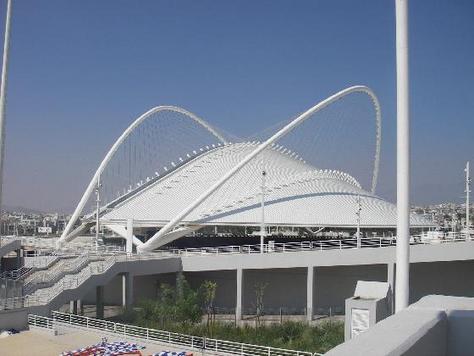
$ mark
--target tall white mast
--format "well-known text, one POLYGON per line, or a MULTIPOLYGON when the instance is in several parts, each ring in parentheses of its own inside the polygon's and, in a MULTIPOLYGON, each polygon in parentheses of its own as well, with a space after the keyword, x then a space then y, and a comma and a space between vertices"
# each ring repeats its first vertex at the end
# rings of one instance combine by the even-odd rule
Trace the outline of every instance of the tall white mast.
MULTIPOLYGON (((11 14, 12 8, 11 0, 7 0, 7 8, 5 28, 5 32, 3 54, 3 58, 1 78, 0 91, 0 219, 1 217, 2 196, 3 180, 3 174, 5 138, 5 125, 6 103, 6 92, 7 84, 8 64, 10 41, 11 18, 11 14)), ((0 236, 0 247, 1 245, 1 234, 0 236)))
POLYGON ((265 182, 266 170, 265 172, 263 165, 262 167, 262 176, 261 197, 261 216, 260 237, 260 252, 263 253, 264 251, 264 239, 266 234, 265 229, 265 213, 264 209, 265 205, 265 182))
POLYGON ((99 240, 100 220, 99 214, 100 206, 100 190, 101 186, 100 179, 100 175, 98 178, 96 190, 96 214, 95 243, 95 247, 96 251, 98 250, 99 240))
POLYGON ((409 305, 409 272, 410 207, 409 192, 410 188, 409 173, 410 134, 409 125, 409 78, 408 55, 408 0, 395 0, 396 10, 396 61, 397 83, 397 237, 396 260, 396 275, 395 306, 396 312, 403 310, 409 305))
POLYGON ((470 239, 470 185, 471 181, 470 174, 470 165, 469 161, 467 161, 465 170, 466 176, 466 180, 465 184, 466 184, 465 190, 466 194, 466 202, 465 200, 466 206, 466 234, 466 238, 470 239))
POLYGON ((358 195, 357 198, 357 208, 356 212, 357 220, 357 230, 356 234, 357 242, 357 248, 360 248, 361 246, 361 238, 360 225, 361 209, 362 211, 360 195, 358 195))

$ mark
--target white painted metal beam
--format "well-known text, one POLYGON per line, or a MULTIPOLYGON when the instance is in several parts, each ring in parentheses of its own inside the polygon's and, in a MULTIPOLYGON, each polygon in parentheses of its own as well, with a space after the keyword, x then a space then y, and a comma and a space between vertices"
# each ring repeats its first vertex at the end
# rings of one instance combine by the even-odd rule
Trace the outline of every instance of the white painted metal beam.
POLYGON ((141 123, 160 111, 173 111, 185 115, 205 128, 220 141, 225 144, 226 142, 224 138, 210 125, 205 121, 194 114, 184 109, 173 106, 158 106, 148 111, 135 120, 122 134, 113 145, 104 158, 98 168, 88 186, 77 206, 59 240, 58 239, 59 246, 63 243, 69 240, 68 235, 85 206, 91 194, 92 194, 100 176, 113 156, 120 146, 125 140, 141 123))
MULTIPOLYGON (((208 189, 204 192, 194 201, 178 214, 164 226, 149 240, 144 244, 138 247, 138 251, 151 251, 158 247, 162 246, 164 241, 160 241, 160 238, 170 232, 191 212, 233 176, 254 158, 264 150, 297 127, 309 118, 315 113, 347 95, 357 92, 365 93, 371 98, 376 108, 378 125, 378 130, 381 127, 380 106, 377 98, 371 89, 365 86, 358 85, 347 88, 333 95, 322 101, 305 112, 292 121, 264 142, 260 144, 249 154, 208 189)), ((374 171, 374 179, 377 180, 378 169, 379 159, 376 158, 375 163, 378 167, 374 171)), ((376 183, 372 182, 373 189, 375 189, 376 183)), ((382 133, 378 132, 378 140, 382 133)), ((381 152, 378 148, 376 152, 381 152)), ((379 146, 380 142, 376 144, 379 146)))

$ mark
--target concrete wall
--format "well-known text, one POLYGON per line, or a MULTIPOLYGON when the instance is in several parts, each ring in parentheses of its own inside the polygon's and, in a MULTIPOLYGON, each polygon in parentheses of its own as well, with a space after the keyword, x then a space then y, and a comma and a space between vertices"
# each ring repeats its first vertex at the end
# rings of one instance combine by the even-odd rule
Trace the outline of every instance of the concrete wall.
POLYGON ((256 305, 256 285, 267 284, 264 293, 264 308, 266 313, 278 314, 281 307, 286 313, 297 314, 304 314, 306 306, 306 274, 307 270, 304 268, 294 268, 290 269, 249 270, 244 270, 243 313, 254 312, 256 305))
POLYGON ((332 312, 337 314, 344 313, 346 299, 354 295, 355 288, 358 280, 373 281, 379 281, 383 282, 387 281, 387 265, 377 265, 336 266, 332 267, 317 267, 314 273, 315 293, 314 302, 315 314, 321 313, 322 314, 326 313, 330 307, 332 312))
POLYGON ((470 278, 474 270, 474 260, 468 261, 452 261, 442 262, 420 263, 411 264, 410 269, 410 303, 414 303, 424 296, 432 294, 436 294, 456 296, 474 297, 474 278, 470 278))
POLYGON ((163 282, 174 287, 176 283, 176 273, 166 273, 162 274, 158 274, 145 276, 134 276, 134 303, 137 303, 144 299, 156 299, 159 291, 159 287, 163 282))
POLYGON ((0 331, 10 329, 23 330, 27 329, 28 325, 28 311, 25 307, 21 309, 9 310, 0 311, 0 331))
POLYGON ((193 289, 194 288, 198 288, 206 279, 217 283, 216 296, 214 304, 216 308, 221 309, 219 310, 231 312, 235 309, 236 303, 236 271, 224 271, 193 272, 185 272, 185 277, 193 289))
MULTIPOLYGON (((159 274, 137 276, 133 276, 133 287, 134 291, 132 304, 140 303, 140 300, 147 299, 152 299, 157 298, 158 288, 161 283, 166 283, 171 285, 175 285, 176 277, 176 273, 165 273, 159 274)), ((107 305, 122 305, 122 275, 120 274, 113 277, 108 283, 104 285, 104 303, 107 305)), ((96 290, 93 288, 87 292, 87 293, 83 298, 83 304, 96 304, 96 290)))

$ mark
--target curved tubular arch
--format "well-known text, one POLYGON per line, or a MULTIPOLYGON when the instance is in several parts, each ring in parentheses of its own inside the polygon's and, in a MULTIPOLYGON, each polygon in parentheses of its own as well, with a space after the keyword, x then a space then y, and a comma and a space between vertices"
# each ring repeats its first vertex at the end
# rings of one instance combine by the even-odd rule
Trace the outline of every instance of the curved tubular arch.
POLYGON ((58 241, 59 245, 64 242, 68 241, 68 236, 82 211, 90 196, 92 194, 100 176, 120 146, 131 133, 143 122, 152 116, 152 115, 162 111, 171 111, 182 114, 192 120, 196 122, 205 128, 221 142, 226 145, 226 140, 209 124, 204 120, 192 113, 182 108, 174 106, 158 106, 149 110, 137 118, 121 135, 112 146, 100 164, 84 193, 66 227, 58 241))
POLYGON ((171 241, 170 239, 164 236, 169 233, 176 226, 190 213, 250 161, 269 146, 293 130, 317 112, 334 102, 349 94, 359 92, 367 94, 373 102, 376 113, 376 147, 372 185, 372 193, 374 193, 377 183, 380 158, 381 130, 381 114, 379 102, 374 92, 368 87, 360 85, 356 85, 345 89, 329 97, 307 110, 281 129, 268 139, 262 143, 258 145, 256 149, 249 154, 233 168, 223 176, 206 191, 204 192, 194 201, 165 225, 150 239, 145 243, 137 247, 138 252, 150 251, 171 241))

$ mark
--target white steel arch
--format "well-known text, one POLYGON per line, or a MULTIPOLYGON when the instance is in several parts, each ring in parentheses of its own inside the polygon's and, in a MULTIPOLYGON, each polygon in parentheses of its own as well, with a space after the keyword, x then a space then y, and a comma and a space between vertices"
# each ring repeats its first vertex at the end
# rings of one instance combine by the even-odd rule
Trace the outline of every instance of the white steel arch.
POLYGON ((179 113, 198 123, 206 129, 220 141, 221 143, 226 144, 225 138, 221 135, 209 124, 204 120, 192 113, 182 108, 174 106, 157 106, 144 113, 133 122, 122 134, 116 141, 110 149, 102 161, 95 173, 70 219, 58 242, 59 245, 64 242, 68 241, 68 236, 96 186, 100 176, 120 146, 131 133, 143 122, 152 116, 152 115, 162 111, 170 111, 179 113))
POLYGON ((165 225, 150 239, 145 243, 137 246, 137 251, 142 252, 151 251, 175 239, 171 236, 165 237, 191 212, 249 162, 270 145, 278 140, 293 130, 317 112, 334 102, 349 94, 358 92, 367 94, 372 101, 376 112, 376 147, 371 191, 375 193, 378 177, 380 158, 381 134, 381 114, 379 102, 374 92, 369 88, 365 86, 357 85, 345 89, 335 94, 320 102, 306 111, 281 129, 267 140, 258 145, 256 149, 249 154, 238 164, 228 172, 195 200, 165 225))

